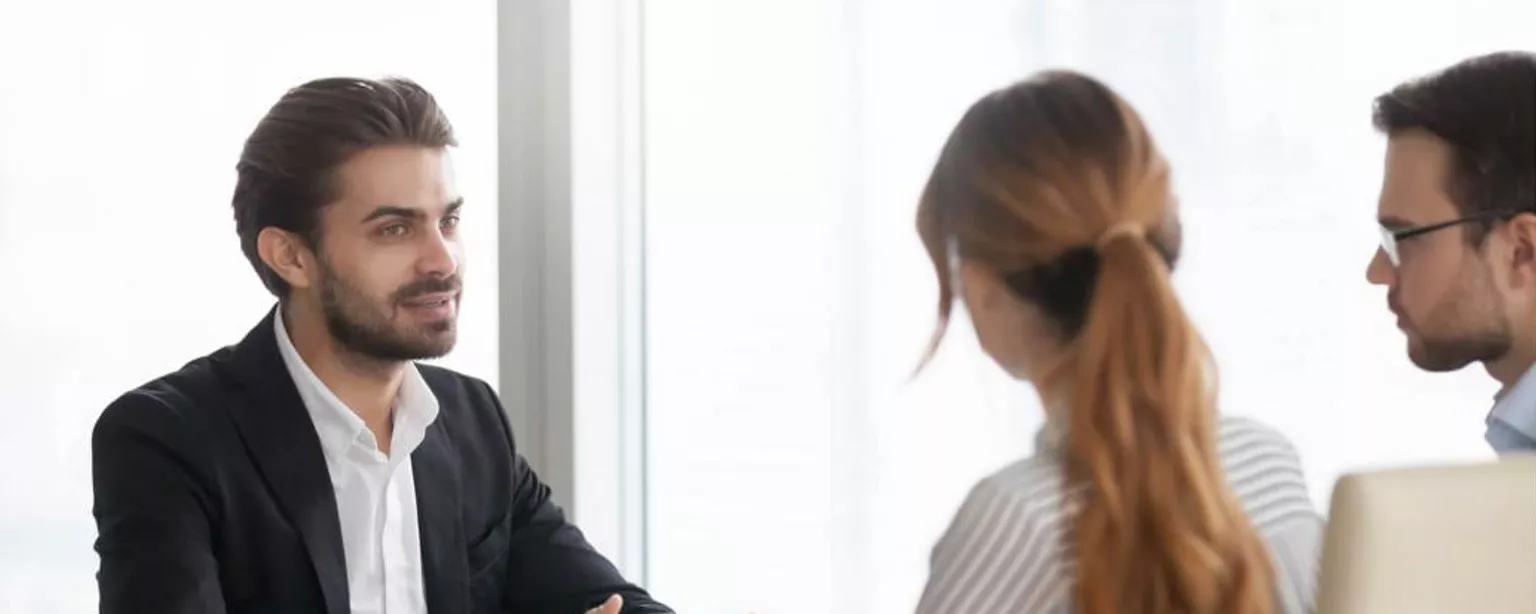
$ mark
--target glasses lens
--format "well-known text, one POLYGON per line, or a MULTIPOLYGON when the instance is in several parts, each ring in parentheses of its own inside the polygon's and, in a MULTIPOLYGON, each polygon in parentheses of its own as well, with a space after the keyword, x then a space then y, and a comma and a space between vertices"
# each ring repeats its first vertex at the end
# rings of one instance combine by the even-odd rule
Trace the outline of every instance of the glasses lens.
POLYGON ((1380 229, 1381 239, 1381 248, 1388 258, 1390 262, 1394 267, 1398 266, 1399 262, 1396 237, 1392 231, 1385 228, 1380 229))

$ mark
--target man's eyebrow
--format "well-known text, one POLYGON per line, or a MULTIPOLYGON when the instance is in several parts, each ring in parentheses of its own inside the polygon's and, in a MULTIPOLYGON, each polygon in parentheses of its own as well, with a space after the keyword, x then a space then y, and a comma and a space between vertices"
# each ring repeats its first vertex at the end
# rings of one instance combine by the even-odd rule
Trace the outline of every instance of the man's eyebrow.
POLYGON ((1378 222, 1382 227, 1396 229, 1403 229, 1416 226, 1417 224, 1403 218, 1391 215, 1379 217, 1378 222))
POLYGON ((402 217, 412 219, 418 219, 423 218, 425 214, 419 209, 394 205, 383 205, 376 208, 363 219, 361 223, 367 223, 383 217, 394 216, 402 217))
MULTIPOLYGON (((422 209, 395 205, 381 205, 369 213, 361 222, 365 224, 379 218, 393 216, 416 220, 424 219, 427 215, 422 209)), ((464 203, 464 199, 460 197, 449 202, 445 207, 445 215, 456 213, 464 203)))

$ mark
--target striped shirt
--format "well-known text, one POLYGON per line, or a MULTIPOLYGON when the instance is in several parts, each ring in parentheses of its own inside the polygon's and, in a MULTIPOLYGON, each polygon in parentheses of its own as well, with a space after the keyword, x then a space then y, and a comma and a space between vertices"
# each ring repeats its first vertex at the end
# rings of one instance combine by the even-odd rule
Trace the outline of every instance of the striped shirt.
MULTIPOLYGON (((971 491, 947 531, 932 551, 930 576, 917 610, 918 614, 1069 613, 1071 608, 1075 563, 1067 536, 1072 527, 1071 501, 1065 501, 1063 467, 1056 454, 1046 452, 1014 464, 983 480, 971 491)), ((1219 451, 1229 483, 1270 552, 1273 563, 1278 614, 1301 614, 1311 610, 1324 525, 1310 500, 1297 453, 1285 436, 1251 419, 1224 417, 1220 426, 1219 451)))

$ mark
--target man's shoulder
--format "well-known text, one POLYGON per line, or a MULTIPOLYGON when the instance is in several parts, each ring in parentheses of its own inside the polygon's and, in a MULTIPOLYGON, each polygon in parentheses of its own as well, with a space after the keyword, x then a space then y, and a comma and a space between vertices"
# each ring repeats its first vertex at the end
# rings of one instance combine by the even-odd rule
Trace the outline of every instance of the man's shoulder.
POLYGON ((109 404, 97 419, 95 430, 99 434, 105 430, 126 429, 142 432, 168 434, 167 429, 176 431, 199 430, 197 426, 207 421, 214 408, 223 406, 230 387, 222 366, 233 349, 227 347, 195 359, 176 370, 148 381, 122 394, 109 404))
POLYGON ((438 397, 445 395, 461 396, 479 400, 484 397, 494 400, 495 393, 487 382, 478 378, 444 367, 422 363, 415 363, 417 368, 423 379, 438 397))

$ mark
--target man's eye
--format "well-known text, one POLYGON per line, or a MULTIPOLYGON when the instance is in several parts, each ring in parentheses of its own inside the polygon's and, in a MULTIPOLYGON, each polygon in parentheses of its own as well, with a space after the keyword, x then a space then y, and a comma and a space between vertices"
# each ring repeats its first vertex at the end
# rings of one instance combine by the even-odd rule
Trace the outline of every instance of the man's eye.
POLYGON ((451 229, 455 228, 459 225, 460 219, 458 215, 451 215, 446 217, 440 222, 440 226, 445 229, 451 229))
POLYGON ((409 229, 405 224, 390 224, 380 229, 380 234, 387 237, 396 237, 405 235, 409 229))

